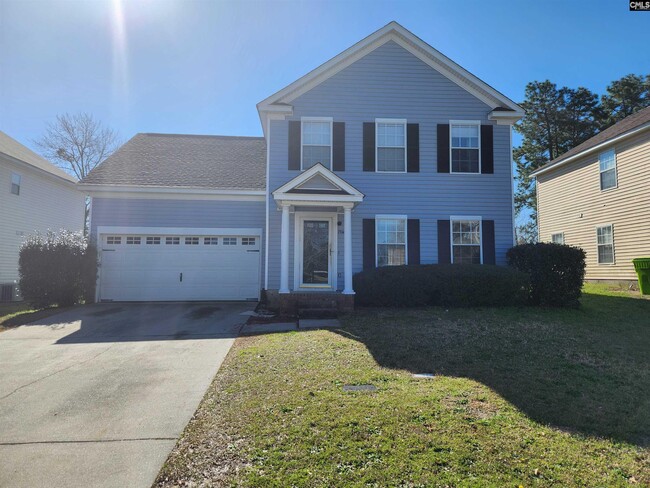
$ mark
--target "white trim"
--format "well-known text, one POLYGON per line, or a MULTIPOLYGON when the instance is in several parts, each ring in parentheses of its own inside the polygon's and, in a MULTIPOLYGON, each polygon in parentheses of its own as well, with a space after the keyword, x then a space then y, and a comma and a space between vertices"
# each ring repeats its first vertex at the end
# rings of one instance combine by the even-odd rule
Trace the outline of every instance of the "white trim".
MULTIPOLYGON (((407 124, 407 119, 387 118, 375 118, 375 173, 390 174, 402 174, 407 172, 408 162, 407 124), (404 128, 404 171, 387 171, 378 169, 378 152, 379 148, 378 137, 378 124, 402 124, 404 128)), ((389 147, 398 148, 401 146, 381 146, 384 147, 389 147)))
POLYGON ((601 192, 607 192, 618 189, 618 165, 616 148, 615 146, 611 148, 598 153, 598 158, 599 180, 599 187, 601 192), (603 154, 609 153, 613 153, 614 159, 614 167, 605 171, 610 171, 613 169, 615 177, 615 185, 611 187, 603 189, 602 186, 602 181, 601 177, 604 172, 602 171, 601 166, 601 159, 603 154))
MULTIPOLYGON (((270 213, 269 215, 270 199, 270 151, 267 149, 266 153, 265 196, 265 244, 263 252, 264 252, 264 290, 268 290, 269 266, 268 247, 269 249, 269 225, 270 213)), ((268 126, 267 131, 267 148, 271 146, 271 119, 268 119, 267 124, 268 126)))
POLYGON ((615 243, 614 234, 614 226, 611 222, 606 224, 600 224, 595 226, 596 244, 596 260, 598 266, 612 266, 616 265, 615 243), (599 244, 598 241, 598 229, 607 227, 611 227, 611 237, 612 243, 611 241, 612 251, 612 263, 601 263, 598 251, 599 244))
POLYGON ((333 172, 333 117, 311 117, 305 116, 300 118, 301 126, 301 131, 300 148, 301 152, 300 157, 300 170, 304 172, 303 163, 303 158, 304 136, 303 130, 304 128, 304 122, 328 122, 330 127, 330 141, 329 145, 330 149, 330 168, 326 168, 333 172))
POLYGON ((375 221, 375 268, 379 267, 378 264, 378 245, 377 232, 378 228, 377 223, 380 220, 404 220, 404 232, 405 238, 404 242, 405 254, 405 265, 408 265, 408 216, 406 215, 376 214, 374 219, 375 221))
POLYGON ((326 202, 357 203, 363 200, 364 194, 318 162, 317 164, 308 169, 286 183, 279 188, 272 192, 274 199, 278 202, 326 202), (310 194, 288 193, 291 190, 299 186, 317 174, 322 176, 335 186, 348 193, 348 195, 310 194))
POLYGON ((279 91, 256 104, 262 118, 262 113, 276 111, 277 104, 289 104, 298 97, 387 42, 392 40, 461 87, 493 108, 504 106, 515 111, 514 115, 523 116, 524 110, 507 97, 506 97, 419 38, 396 22, 393 21, 372 34, 279 91))
MULTIPOLYGON (((449 120, 449 166, 450 174, 459 174, 468 175, 481 174, 482 172, 481 130, 481 120, 449 120), (453 171, 453 158, 452 156, 454 147, 452 143, 453 125, 474 125, 478 126, 478 172, 463 172, 453 171)), ((476 149, 474 148, 455 148, 458 149, 476 149)))
MULTIPOLYGON (((0 152, 0 160, 5 159, 8 163, 17 165, 23 170, 32 170, 41 175, 42 176, 53 177, 55 182, 64 184, 69 188, 74 187, 78 184, 78 180, 72 176, 68 175, 61 169, 54 165, 52 165, 53 169, 61 171, 65 176, 54 173, 48 170, 12 156, 8 154, 0 152)), ((46 163, 51 164, 47 160, 46 163)))
POLYGON ((338 234, 338 225, 337 227, 338 214, 334 212, 302 212, 294 212, 294 284, 293 291, 318 290, 329 290, 336 291, 338 287, 337 276, 338 250, 337 248, 338 234), (328 271, 328 285, 306 285, 302 283, 303 267, 303 255, 304 231, 303 224, 305 220, 329 221, 329 244, 331 247, 329 254, 328 271))
POLYGON ((524 114, 508 111, 493 111, 488 114, 488 120, 495 121, 497 125, 512 125, 518 121, 524 114))
POLYGON ((545 166, 531 173, 531 177, 536 177, 540 175, 564 165, 577 159, 592 153, 598 152, 604 148, 614 144, 621 140, 631 137, 647 129, 650 129, 650 122, 649 122, 627 132, 599 144, 593 147, 580 152, 561 161, 551 166, 545 166))
MULTIPOLYGON (((454 254, 453 231, 453 225, 454 221, 479 221, 480 248, 480 264, 483 265, 484 263, 483 248, 483 235, 482 216, 450 216, 450 234, 449 238, 451 255, 450 257, 450 261, 453 265, 454 261, 454 254)), ((463 246, 462 244, 457 246, 463 246)))
POLYGON ((515 191, 514 187, 515 183, 514 166, 513 154, 512 133, 513 128, 511 124, 509 127, 509 142, 510 152, 509 150, 510 158, 510 173, 511 177, 510 182, 511 195, 512 227, 512 246, 515 246, 517 244, 516 237, 516 222, 515 199, 515 191))
POLYGON ((211 235, 225 235, 238 236, 242 235, 249 236, 261 237, 262 233, 262 228, 210 228, 156 227, 151 227, 107 226, 97 226, 97 237, 103 234, 113 234, 170 235, 192 235, 196 236, 211 235))

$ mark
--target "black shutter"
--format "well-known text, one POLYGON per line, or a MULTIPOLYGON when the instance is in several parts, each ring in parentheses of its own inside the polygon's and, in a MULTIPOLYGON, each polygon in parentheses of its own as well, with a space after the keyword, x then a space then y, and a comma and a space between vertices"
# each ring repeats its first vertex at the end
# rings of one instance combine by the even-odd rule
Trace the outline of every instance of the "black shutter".
POLYGON ((450 229, 450 220, 437 220, 438 232, 438 264, 451 264, 451 252, 450 229))
POLYGON ((408 265, 420 264, 420 219, 408 219, 407 224, 407 235, 408 257, 408 265))
POLYGON ((288 148, 288 170, 300 170, 301 166, 301 121, 289 121, 288 148))
POLYGON ((363 237, 362 241, 363 249, 363 270, 369 270, 376 268, 375 241, 375 219, 363 219, 363 237))
POLYGON ((449 124, 437 124, 437 168, 439 173, 450 173, 450 145, 449 147, 450 128, 449 124))
POLYGON ((482 225, 482 236, 483 258, 483 264, 489 264, 493 265, 496 264, 495 247, 495 229, 494 220, 482 220, 481 227, 482 225))
POLYGON ((419 124, 413 123, 409 123, 407 126, 407 172, 419 172, 420 157, 419 136, 419 124))
POLYGON ((488 174, 494 173, 493 148, 493 125, 481 125, 481 173, 488 174))
POLYGON ((375 123, 363 123, 363 171, 375 171, 375 123))
POLYGON ((335 171, 345 171, 345 122, 333 122, 333 160, 332 169, 335 171))

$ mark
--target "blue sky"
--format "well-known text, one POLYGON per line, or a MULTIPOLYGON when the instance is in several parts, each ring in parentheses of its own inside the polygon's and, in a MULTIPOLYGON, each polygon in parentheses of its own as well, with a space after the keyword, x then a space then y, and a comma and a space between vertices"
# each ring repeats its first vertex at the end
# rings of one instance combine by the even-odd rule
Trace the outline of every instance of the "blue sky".
POLYGON ((240 135, 262 135, 255 104, 394 19, 477 76, 518 102, 522 99, 526 82, 548 78, 562 86, 585 86, 601 94, 608 82, 630 73, 648 73, 650 65, 650 52, 647 48, 650 12, 629 13, 627 0, 590 1, 508 0, 474 1, 243 1, 239 2, 167 0, 59 1, 0 0, 0 129, 29 146, 42 134, 45 124, 61 113, 89 112, 128 139, 137 132, 159 132, 240 135))

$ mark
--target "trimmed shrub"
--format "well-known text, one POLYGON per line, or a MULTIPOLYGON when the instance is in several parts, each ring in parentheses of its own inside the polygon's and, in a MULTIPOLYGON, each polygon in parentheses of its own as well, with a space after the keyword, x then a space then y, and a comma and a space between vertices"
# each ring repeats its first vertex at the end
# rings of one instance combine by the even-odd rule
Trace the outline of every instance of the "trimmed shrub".
POLYGON ((530 279, 529 302, 534 305, 557 306, 578 306, 585 274, 585 253, 582 249, 565 245, 550 243, 521 244, 508 250, 507 257, 509 265, 529 275, 530 279))
POLYGON ((95 246, 89 244, 82 234, 62 230, 57 233, 49 231, 45 234, 38 234, 28 237, 21 247, 19 261, 20 291, 23 298, 37 307, 45 307, 54 305, 67 306, 84 301, 93 301, 97 271, 97 255, 95 246))
POLYGON ((426 265, 388 266, 361 272, 354 276, 353 283, 356 294, 355 301, 358 305, 371 306, 410 307, 432 305, 454 307, 500 306, 525 304, 527 299, 528 279, 526 274, 506 267, 487 265, 469 265, 436 264, 426 265))

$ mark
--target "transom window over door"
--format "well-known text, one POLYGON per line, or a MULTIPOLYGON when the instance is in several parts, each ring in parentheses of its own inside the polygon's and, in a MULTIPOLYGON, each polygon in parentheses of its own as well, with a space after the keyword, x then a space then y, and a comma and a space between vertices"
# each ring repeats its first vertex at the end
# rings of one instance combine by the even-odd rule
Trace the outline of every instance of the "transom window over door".
POLYGON ((600 186, 601 190, 605 190, 617 187, 616 162, 616 157, 615 150, 613 149, 599 154, 600 186))
POLYGON ((451 218, 452 263, 461 264, 482 264, 481 239, 481 218, 464 218, 451 218))
POLYGON ((406 216, 376 216, 376 266, 382 266, 403 265, 407 264, 407 237, 406 224, 407 220, 406 216))
POLYGON ((406 172, 406 120, 398 119, 376 119, 376 172, 406 172))
POLYGON ((331 170, 332 150, 332 118, 302 118, 302 169, 305 170, 319 163, 331 170))
POLYGON ((614 252, 613 229, 613 225, 606 225, 597 227, 597 242, 598 264, 614 264, 614 252))
POLYGON ((451 173, 480 173, 480 122, 474 121, 452 121, 450 124, 450 129, 451 173))

